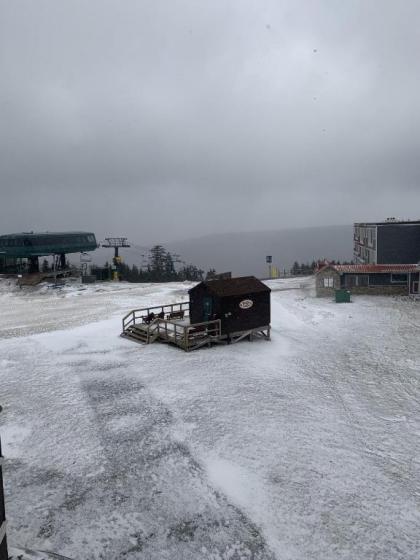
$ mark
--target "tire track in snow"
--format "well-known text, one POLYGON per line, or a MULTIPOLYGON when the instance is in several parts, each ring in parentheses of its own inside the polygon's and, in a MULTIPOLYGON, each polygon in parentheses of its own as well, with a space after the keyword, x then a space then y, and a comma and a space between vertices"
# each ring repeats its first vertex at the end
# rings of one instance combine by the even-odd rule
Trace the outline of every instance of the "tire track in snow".
POLYGON ((223 495, 211 488, 200 465, 196 462, 185 445, 173 440, 171 434, 173 419, 171 412, 161 403, 155 400, 138 380, 118 378, 114 376, 85 382, 84 389, 96 418, 107 461, 104 467, 106 472, 95 482, 107 486, 102 495, 115 506, 115 511, 122 520, 118 521, 121 535, 103 544, 107 560, 124 558, 173 559, 184 560, 202 558, 226 559, 235 557, 252 560, 274 560, 258 528, 236 507, 230 504, 223 495))

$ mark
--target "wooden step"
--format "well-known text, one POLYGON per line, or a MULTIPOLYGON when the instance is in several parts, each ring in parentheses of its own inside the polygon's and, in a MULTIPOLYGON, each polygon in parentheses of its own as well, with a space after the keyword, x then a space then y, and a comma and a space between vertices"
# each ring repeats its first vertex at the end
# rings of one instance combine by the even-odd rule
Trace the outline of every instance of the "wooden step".
POLYGON ((143 344, 147 344, 147 341, 144 340, 132 335, 132 334, 127 333, 123 333, 122 332, 121 337, 126 338, 135 342, 141 343, 143 344))
POLYGON ((141 334, 146 334, 147 336, 148 328, 149 328, 148 325, 136 324, 135 325, 131 325, 127 330, 128 330, 140 333, 141 334))
POLYGON ((140 342, 147 343, 147 333, 143 332, 138 332, 137 330, 127 329, 126 331, 122 333, 122 336, 135 340, 140 342))

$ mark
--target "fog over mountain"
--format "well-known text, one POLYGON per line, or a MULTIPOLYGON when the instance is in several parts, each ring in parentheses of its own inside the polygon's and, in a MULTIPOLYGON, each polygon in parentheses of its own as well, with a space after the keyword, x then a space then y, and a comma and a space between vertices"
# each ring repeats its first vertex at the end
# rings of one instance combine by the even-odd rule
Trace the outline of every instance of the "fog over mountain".
MULTIPOLYGON (((234 275, 254 274, 260 277, 266 276, 268 268, 265 262, 266 255, 272 255, 274 265, 281 269, 289 270, 294 261, 305 262, 320 258, 352 260, 352 226, 327 226, 323 227, 300 228, 269 231, 245 232, 215 234, 173 242, 163 243, 166 249, 179 256, 180 260, 196 265, 206 271, 213 267, 219 272, 232 271, 234 275)), ((130 239, 131 247, 120 252, 126 264, 146 265, 149 247, 136 243, 137 239, 130 239)), ((107 260, 111 262, 113 252, 109 249, 100 248, 91 256, 96 264, 102 264, 107 260)))
POLYGON ((265 262, 266 255, 272 255, 274 265, 281 269, 290 269, 294 261, 305 262, 320 258, 351 260, 352 256, 352 226, 329 226, 269 231, 236 233, 211 235, 168 244, 169 249, 181 255, 182 259, 192 263, 206 270, 210 267, 214 267, 218 272, 231 271, 236 275, 255 274, 259 276, 266 276, 268 268, 265 262))

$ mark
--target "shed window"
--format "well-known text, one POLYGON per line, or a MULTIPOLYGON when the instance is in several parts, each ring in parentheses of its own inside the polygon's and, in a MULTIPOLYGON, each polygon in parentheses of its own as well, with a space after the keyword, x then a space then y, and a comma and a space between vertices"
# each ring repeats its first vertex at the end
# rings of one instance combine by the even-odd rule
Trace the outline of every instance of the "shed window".
POLYGON ((392 273, 391 276, 391 283, 407 284, 407 274, 396 274, 392 273))
POLYGON ((331 288, 329 287, 334 287, 334 278, 332 277, 324 277, 323 281, 324 285, 324 287, 331 288))

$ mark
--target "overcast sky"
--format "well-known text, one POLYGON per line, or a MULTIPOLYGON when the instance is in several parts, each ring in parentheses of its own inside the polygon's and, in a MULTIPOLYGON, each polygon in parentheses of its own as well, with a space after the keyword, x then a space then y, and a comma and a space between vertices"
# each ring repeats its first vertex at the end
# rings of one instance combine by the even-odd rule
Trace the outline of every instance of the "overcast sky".
POLYGON ((344 223, 389 217, 420 218, 420 1, 359 0, 146 0, 0 0, 0 233, 28 230, 88 229, 98 234, 128 235, 134 242, 147 244, 217 232, 246 231, 344 223))

